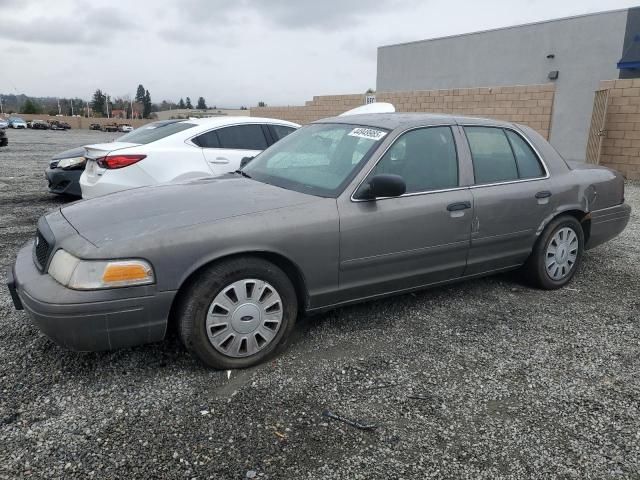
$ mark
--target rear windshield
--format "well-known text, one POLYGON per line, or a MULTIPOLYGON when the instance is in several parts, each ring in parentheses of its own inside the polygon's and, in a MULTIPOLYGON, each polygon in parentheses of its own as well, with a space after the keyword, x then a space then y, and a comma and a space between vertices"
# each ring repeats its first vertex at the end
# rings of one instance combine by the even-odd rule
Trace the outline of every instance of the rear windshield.
POLYGON ((116 141, 123 142, 141 144, 147 144, 161 139, 171 135, 188 129, 197 126, 194 124, 178 120, 166 121, 154 122, 143 126, 118 138, 116 141))

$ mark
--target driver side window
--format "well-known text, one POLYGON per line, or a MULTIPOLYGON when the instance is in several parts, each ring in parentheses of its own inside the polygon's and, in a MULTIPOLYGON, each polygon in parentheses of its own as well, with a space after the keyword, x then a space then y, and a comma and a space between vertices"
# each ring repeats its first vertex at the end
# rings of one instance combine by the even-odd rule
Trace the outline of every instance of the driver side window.
POLYGON ((404 134, 396 140, 373 170, 370 175, 385 174, 393 174, 401 176, 407 185, 406 193, 414 193, 453 188, 458 187, 458 163, 454 137, 450 127, 428 127, 412 130, 404 134))

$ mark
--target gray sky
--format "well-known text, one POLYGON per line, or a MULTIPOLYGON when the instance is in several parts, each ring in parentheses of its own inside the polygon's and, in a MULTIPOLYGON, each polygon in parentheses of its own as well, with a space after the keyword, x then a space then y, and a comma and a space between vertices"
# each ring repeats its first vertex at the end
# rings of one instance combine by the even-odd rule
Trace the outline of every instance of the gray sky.
POLYGON ((605 10, 636 6, 638 2, 622 0, 423 0, 130 0, 126 2, 95 0, 0 0, 0 92, 45 96, 79 96, 88 100, 95 89, 101 88, 112 96, 133 95, 139 82, 145 85, 155 102, 189 96, 193 101, 203 95, 210 105, 224 106, 255 105, 260 99, 271 105, 300 104, 314 95, 364 92, 369 87, 375 88, 377 46, 468 32, 605 10))

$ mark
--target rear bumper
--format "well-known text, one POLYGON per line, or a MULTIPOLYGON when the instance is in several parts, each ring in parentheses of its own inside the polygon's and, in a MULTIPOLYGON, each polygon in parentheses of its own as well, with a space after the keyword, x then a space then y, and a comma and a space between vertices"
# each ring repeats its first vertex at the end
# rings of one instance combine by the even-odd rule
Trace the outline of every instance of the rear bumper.
POLYGON ((591 249, 604 243, 619 235, 626 227, 630 219, 631 207, 625 203, 615 206, 591 212, 591 222, 589 238, 584 249, 591 249))
POLYGON ((22 307, 30 316, 42 332, 58 344, 72 350, 87 351, 112 350, 162 340, 165 334, 170 308, 176 292, 157 292, 151 287, 140 289, 139 287, 86 292, 71 290, 58 283, 47 274, 40 273, 36 268, 31 257, 31 243, 20 249, 14 268, 8 275, 8 286, 16 308, 22 307))
POLYGON ((50 192, 56 194, 66 194, 81 197, 82 195, 79 182, 83 171, 82 169, 69 170, 65 170, 58 168, 52 169, 48 167, 45 171, 45 175, 48 181, 48 187, 50 192))

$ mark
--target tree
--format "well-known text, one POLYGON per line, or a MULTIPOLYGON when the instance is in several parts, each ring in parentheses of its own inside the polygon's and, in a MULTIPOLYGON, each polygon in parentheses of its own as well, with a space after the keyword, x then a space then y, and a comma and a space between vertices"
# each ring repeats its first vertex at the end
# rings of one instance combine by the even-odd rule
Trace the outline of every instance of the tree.
POLYGON ((93 97, 91 104, 91 108, 93 109, 94 115, 97 114, 100 116, 105 116, 105 109, 106 97, 104 93, 99 89, 94 92, 93 97))
POLYGON ((143 117, 148 119, 151 113, 152 105, 150 94, 148 90, 146 90, 144 95, 143 104, 143 117))
POLYGON ((264 101, 260 101, 259 103, 258 101, 258 107, 265 107, 267 106, 265 102, 264 101))
POLYGON ((27 98, 23 104, 21 113, 28 114, 37 114, 41 112, 41 109, 39 104, 29 98, 27 98))
POLYGON ((193 109, 192 103, 191 102, 190 97, 186 97, 186 101, 185 106, 186 109, 193 109))
POLYGON ((178 103, 178 108, 181 109, 185 109, 186 107, 185 108, 185 103, 183 99, 181 97, 178 103))
POLYGON ((200 96, 197 102, 196 108, 201 110, 205 110, 208 108, 205 101, 204 97, 200 96))
POLYGON ((136 102, 143 103, 144 101, 146 91, 142 84, 139 84, 137 88, 135 99, 136 102))

